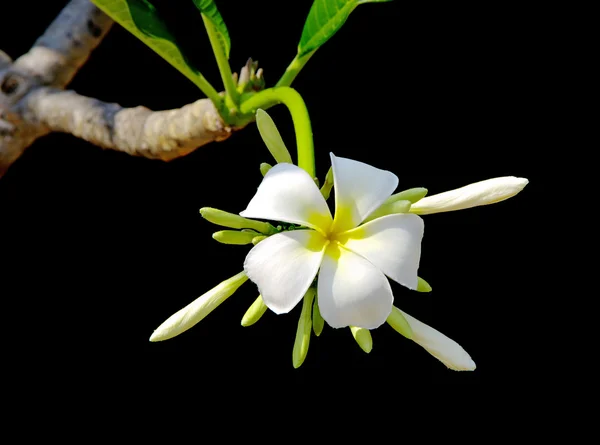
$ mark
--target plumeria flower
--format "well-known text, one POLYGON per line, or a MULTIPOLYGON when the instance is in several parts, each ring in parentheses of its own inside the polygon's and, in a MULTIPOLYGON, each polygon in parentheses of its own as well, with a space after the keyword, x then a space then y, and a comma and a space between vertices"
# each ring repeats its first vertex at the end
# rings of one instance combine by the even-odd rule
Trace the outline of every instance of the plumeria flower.
POLYGON ((383 216, 362 225, 360 224, 392 194, 399 181, 394 174, 357 161, 336 157, 331 154, 335 196, 335 217, 332 217, 327 203, 312 178, 303 170, 293 164, 281 163, 269 170, 246 210, 239 214, 244 217, 278 221, 299 225, 306 228, 278 233, 257 244, 249 253, 244 263, 244 271, 257 286, 267 307, 277 314, 287 313, 299 303, 316 278, 319 311, 323 318, 331 327, 338 328, 352 326, 373 329, 385 323, 392 310, 394 298, 386 275, 404 286, 416 290, 418 282, 417 272, 419 264, 424 226, 422 218, 413 214, 395 214, 383 216))

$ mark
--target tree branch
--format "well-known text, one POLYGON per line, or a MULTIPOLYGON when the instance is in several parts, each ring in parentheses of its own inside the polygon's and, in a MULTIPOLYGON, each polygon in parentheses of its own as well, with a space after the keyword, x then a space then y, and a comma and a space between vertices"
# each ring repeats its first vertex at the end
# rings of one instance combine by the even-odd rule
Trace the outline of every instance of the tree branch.
MULTIPOLYGON (((67 132, 99 146, 146 157, 167 160, 182 156, 207 143, 226 139, 235 128, 227 126, 209 99, 202 99, 178 109, 154 112, 144 107, 126 108, 63 90, 112 26, 112 20, 87 0, 71 0, 29 51, 14 62, 0 50, 0 177, 36 139, 52 131, 67 132)), ((256 65, 250 58, 245 69, 252 72, 240 87, 245 90, 260 90, 265 85, 261 70, 256 72, 256 65)))
POLYGON ((30 50, 15 61, 13 69, 19 72, 36 78, 40 84, 63 87, 67 85, 110 29, 113 23, 111 19, 88 0, 73 0, 62 10, 40 38, 35 42, 30 50))
POLYGON ((20 110, 27 109, 21 101, 37 89, 47 86, 64 87, 88 58, 91 52, 100 42, 112 25, 112 20, 87 0, 71 0, 28 52, 20 57, 13 64, 4 52, 0 52, 0 178, 10 166, 38 137, 45 135, 49 131, 47 127, 29 121, 20 114, 20 110))
POLYGON ((198 147, 213 141, 225 140, 231 134, 232 128, 225 125, 211 100, 202 99, 178 109, 154 112, 144 107, 124 108, 117 104, 104 102, 80 95, 72 91, 65 91, 49 87, 35 89, 23 101, 24 108, 21 112, 28 122, 35 123, 49 131, 67 132, 101 147, 113 149, 136 155, 167 161, 188 154, 198 147))

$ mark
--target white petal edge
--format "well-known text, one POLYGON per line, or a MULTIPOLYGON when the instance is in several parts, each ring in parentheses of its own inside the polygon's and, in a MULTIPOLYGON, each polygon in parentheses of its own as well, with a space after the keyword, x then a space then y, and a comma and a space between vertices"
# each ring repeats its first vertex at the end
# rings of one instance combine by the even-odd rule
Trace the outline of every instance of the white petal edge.
POLYGON ((457 343, 441 333, 404 312, 400 311, 410 325, 413 333, 412 340, 421 346, 450 369, 458 371, 471 371, 476 369, 476 365, 467 352, 457 343))
POLYGON ((333 231, 340 232, 351 229, 359 225, 365 218, 382 204, 394 191, 398 184, 398 177, 392 173, 358 161, 336 156, 330 153, 333 170, 335 198, 335 213, 333 231))
POLYGON ((189 329, 199 322, 209 314, 235 292, 248 278, 244 272, 241 272, 229 279, 222 282, 218 285, 195 300, 191 303, 174 314, 159 326, 150 337, 150 341, 154 342, 166 340, 174 337, 189 329))
POLYGON ((334 242, 327 247, 319 273, 318 284, 318 303, 321 316, 332 328, 340 328, 350 326, 360 327, 368 329, 375 329, 384 323, 392 311, 393 295, 389 282, 383 273, 367 260, 356 254, 341 247, 334 242))
POLYGON ((406 214, 395 214, 378 218, 347 232, 338 238, 346 248, 364 257, 386 275, 395 281, 411 289, 416 290, 418 285, 418 278, 417 274, 419 266, 421 251, 421 242, 424 231, 423 219, 416 215, 406 214))
POLYGON ((304 225, 325 232, 329 229, 332 219, 328 206, 312 178, 302 169, 292 164, 280 163, 271 168, 264 177, 256 193, 244 211, 239 214, 244 217, 273 220, 304 225))
POLYGON ((325 238, 317 232, 312 230, 295 230, 281 233, 268 237, 255 246, 248 254, 244 263, 244 269, 249 278, 257 285, 264 302, 269 309, 278 314, 286 313, 293 309, 305 294, 317 274, 322 259, 326 244, 325 238))
POLYGON ((525 178, 510 176, 490 179, 471 184, 454 190, 426 197, 413 204, 410 211, 417 214, 428 214, 459 210, 496 203, 510 198, 522 191, 529 181, 525 178))

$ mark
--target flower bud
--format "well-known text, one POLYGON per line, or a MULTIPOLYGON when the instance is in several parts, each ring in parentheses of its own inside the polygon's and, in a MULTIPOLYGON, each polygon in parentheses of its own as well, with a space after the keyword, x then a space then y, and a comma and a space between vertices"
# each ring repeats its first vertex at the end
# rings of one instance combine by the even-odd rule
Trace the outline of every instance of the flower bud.
POLYGON ((420 292, 430 292, 432 291, 432 287, 423 279, 419 277, 418 278, 417 291, 420 292))
POLYGON ((278 163, 293 163, 291 156, 282 139, 280 134, 271 117, 263 109, 258 109, 256 112, 256 123, 261 136, 268 149, 278 163))
POLYGON ((367 353, 371 352, 373 344, 371 335, 369 330, 364 328, 352 326, 350 326, 351 332, 354 338, 363 351, 367 353))
POLYGON ((386 321, 389 325, 395 330, 407 338, 412 340, 413 333, 410 325, 400 310, 393 305, 392 310, 386 321))
POLYGON ((218 285, 198 298, 188 305, 171 316, 156 329, 150 338, 151 342, 167 340, 178 335, 192 327, 203 319, 237 290, 248 278, 244 272, 241 272, 229 279, 222 282, 218 285))
POLYGON ((413 188, 400 192, 389 197, 383 204, 388 204, 396 201, 403 200, 407 200, 414 203, 420 200, 427 195, 428 191, 426 188, 418 187, 420 188, 413 188))
POLYGON ((272 167, 270 164, 266 163, 261 163, 260 166, 260 171, 263 176, 263 178, 272 167))
POLYGON ((528 180, 524 178, 512 177, 499 177, 471 184, 461 188, 423 198, 411 207, 411 212, 421 215, 465 209, 477 206, 492 204, 505 200, 516 195, 528 184, 528 180))
POLYGON ((246 312, 243 317, 241 323, 242 326, 247 327, 252 325, 256 323, 268 309, 261 295, 256 299, 246 312))
POLYGON ((319 337, 324 327, 324 319, 322 318, 318 304, 318 297, 315 297, 313 308, 312 320, 313 326, 313 330, 316 336, 319 337))
POLYGON ((370 214, 363 222, 363 224, 378 218, 391 214, 404 213, 408 213, 411 207, 411 202, 407 200, 400 200, 396 201, 382 205, 370 214))
POLYGON ((213 208, 206 207, 201 209, 200 208, 200 213, 203 218, 214 224, 235 229, 240 229, 249 228, 265 234, 272 234, 277 232, 274 227, 268 223, 249 219, 238 215, 213 208))
POLYGON ((310 340, 312 323, 311 318, 312 306, 315 294, 315 290, 313 288, 309 288, 303 299, 303 303, 302 310, 299 321, 293 349, 293 364, 294 368, 300 367, 304 361, 307 355, 310 340))

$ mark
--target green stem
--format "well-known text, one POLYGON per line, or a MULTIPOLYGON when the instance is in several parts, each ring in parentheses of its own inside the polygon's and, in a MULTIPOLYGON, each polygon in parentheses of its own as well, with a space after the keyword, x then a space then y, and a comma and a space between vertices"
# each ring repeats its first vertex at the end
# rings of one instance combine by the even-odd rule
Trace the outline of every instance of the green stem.
POLYGON ((202 13, 202 16, 213 51, 227 95, 236 108, 239 104, 239 94, 235 85, 229 62, 219 39, 218 32, 213 23, 202 13))
POLYGON ((223 98, 209 82, 199 73, 195 73, 195 75, 187 76, 214 104, 217 109, 221 110, 223 102, 223 98))
POLYGON ((267 109, 276 104, 281 103, 285 105, 289 110, 294 124, 297 146, 297 154, 298 166, 303 169, 312 177, 316 176, 315 169, 314 148, 310 118, 304 101, 297 91, 287 86, 282 86, 261 91, 253 95, 240 105, 240 111, 244 114, 248 114, 255 115, 257 108, 267 109))
POLYGON ((276 87, 286 86, 290 86, 296 77, 304 66, 312 56, 316 50, 301 57, 297 56, 295 57, 287 68, 285 72, 279 80, 276 85, 276 87))

